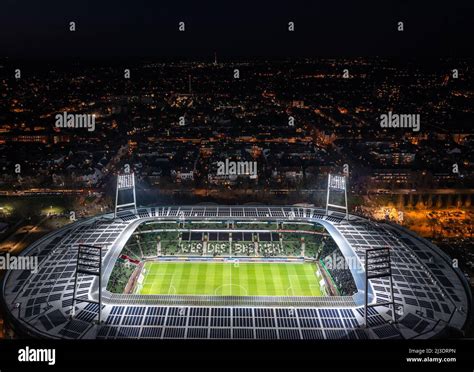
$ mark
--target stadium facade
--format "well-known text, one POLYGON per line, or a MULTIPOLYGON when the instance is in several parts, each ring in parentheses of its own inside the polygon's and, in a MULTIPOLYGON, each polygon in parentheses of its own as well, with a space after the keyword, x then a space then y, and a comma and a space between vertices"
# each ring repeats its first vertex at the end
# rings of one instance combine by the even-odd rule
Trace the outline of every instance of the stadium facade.
MULTIPOLYGON (((1 282, 1 298, 7 317, 18 334, 24 337, 79 339, 112 339, 129 338, 152 339, 386 339, 421 339, 461 335, 469 322, 472 305, 472 297, 467 280, 458 268, 453 267, 451 259, 434 245, 400 226, 373 222, 360 217, 308 207, 286 206, 197 206, 147 207, 107 214, 75 222, 40 239, 21 254, 28 256, 38 256, 39 267, 35 275, 29 271, 8 271, 1 282), (313 297, 307 296, 220 296, 216 295, 196 296, 173 294, 151 295, 112 293, 107 289, 107 283, 124 246, 140 224, 152 221, 246 221, 273 222, 290 221, 322 225, 330 235, 347 261, 358 261, 360 269, 350 268, 357 289, 353 295, 313 297), (395 321, 392 307, 388 305, 368 308, 367 325, 364 318, 365 278, 364 265, 365 251, 373 248, 389 248, 391 253, 393 289, 395 305, 395 321), (76 296, 92 302, 77 302, 74 313, 72 307, 78 247, 85 244, 102 247, 101 323, 97 322, 99 307, 99 279, 93 275, 78 282, 76 296)), ((392 292, 387 277, 369 280, 367 298, 371 304, 386 303, 392 292)))

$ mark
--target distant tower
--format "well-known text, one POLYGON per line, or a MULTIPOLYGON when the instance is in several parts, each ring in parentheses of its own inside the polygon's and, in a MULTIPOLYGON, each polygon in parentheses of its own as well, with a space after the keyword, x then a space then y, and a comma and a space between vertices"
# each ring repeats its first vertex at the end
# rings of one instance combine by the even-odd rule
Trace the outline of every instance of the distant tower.
POLYGON ((190 94, 192 94, 192 90, 191 79, 191 75, 188 76, 189 93, 190 94))
POLYGON ((215 51, 214 55, 215 59, 214 60, 214 64, 216 67, 217 63, 217 54, 215 51))

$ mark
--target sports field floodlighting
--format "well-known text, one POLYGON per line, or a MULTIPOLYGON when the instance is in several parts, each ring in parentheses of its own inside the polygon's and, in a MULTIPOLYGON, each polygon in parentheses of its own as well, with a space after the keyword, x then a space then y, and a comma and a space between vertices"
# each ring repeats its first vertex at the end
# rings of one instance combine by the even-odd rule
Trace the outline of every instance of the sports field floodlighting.
POLYGON ((365 297, 364 310, 365 326, 368 327, 368 309, 372 307, 387 306, 391 307, 392 318, 393 322, 396 322, 396 307, 393 288, 390 248, 374 248, 365 250, 365 297), (389 288, 390 296, 387 301, 376 302, 371 304, 368 303, 368 299, 369 281, 372 279, 380 279, 383 278, 389 278, 389 288))
POLYGON ((114 217, 116 218, 119 211, 123 209, 128 209, 132 208, 136 214, 137 213, 136 200, 135 182, 134 173, 127 173, 125 174, 119 174, 117 178, 116 196, 114 217), (120 202, 122 204, 119 204, 119 199, 121 195, 126 196, 127 192, 129 193, 131 189, 132 193, 132 200, 120 202))
POLYGON ((98 313, 98 323, 100 324, 101 320, 102 300, 101 291, 102 293, 102 283, 101 279, 102 275, 102 246, 79 244, 78 249, 74 282, 72 301, 72 307, 71 316, 75 317, 75 308, 76 302, 86 302, 98 305, 97 311, 98 313), (96 301, 89 299, 89 297, 82 295, 77 296, 77 288, 79 276, 83 277, 84 276, 93 276, 98 277, 98 300, 96 301))
POLYGON ((335 208, 339 210, 344 210, 347 220, 348 218, 348 213, 347 190, 347 180, 345 176, 341 175, 333 175, 329 172, 328 177, 327 191, 326 208, 326 215, 328 215, 330 210, 329 208, 335 208), (337 204, 330 202, 330 197, 331 191, 340 194, 342 193, 344 197, 344 205, 337 204))

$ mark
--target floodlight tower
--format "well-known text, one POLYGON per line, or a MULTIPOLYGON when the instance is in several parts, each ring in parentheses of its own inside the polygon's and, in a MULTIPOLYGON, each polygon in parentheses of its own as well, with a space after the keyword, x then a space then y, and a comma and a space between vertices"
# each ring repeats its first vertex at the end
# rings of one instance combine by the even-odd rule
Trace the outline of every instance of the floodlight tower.
POLYGON ((135 213, 137 213, 136 200, 135 182, 134 173, 127 173, 125 174, 119 174, 117 178, 116 198, 115 205, 115 210, 114 217, 117 218, 117 212, 123 208, 127 208, 132 207, 135 213), (123 204, 119 204, 119 193, 123 193, 132 189, 132 197, 133 201, 127 202, 123 202, 123 204))
POLYGON ((328 176, 327 194, 326 207, 326 216, 329 212, 329 207, 336 208, 345 211, 346 219, 348 219, 348 213, 347 190, 347 181, 346 176, 340 175, 333 175, 329 173, 328 176), (330 203, 330 198, 331 190, 338 192, 343 192, 344 196, 344 205, 330 203))
POLYGON ((368 309, 373 307, 386 306, 390 306, 392 311, 392 318, 393 322, 397 322, 396 315, 396 306, 393 287, 392 269, 390 248, 374 248, 365 250, 365 292, 364 311, 365 327, 368 327, 368 309), (388 278, 389 282, 390 299, 383 301, 378 301, 372 304, 369 304, 369 299, 368 295, 369 287, 369 281, 372 279, 380 279, 383 278, 388 278))
POLYGON ((78 249, 74 280, 72 302, 71 317, 74 318, 75 314, 75 306, 77 302, 85 302, 98 305, 96 308, 98 316, 98 324, 101 324, 102 302, 102 247, 93 245, 79 244, 78 249), (78 282, 79 276, 80 274, 82 279, 84 275, 96 277, 98 278, 98 300, 96 301, 90 299, 86 296, 82 295, 77 296, 78 282))

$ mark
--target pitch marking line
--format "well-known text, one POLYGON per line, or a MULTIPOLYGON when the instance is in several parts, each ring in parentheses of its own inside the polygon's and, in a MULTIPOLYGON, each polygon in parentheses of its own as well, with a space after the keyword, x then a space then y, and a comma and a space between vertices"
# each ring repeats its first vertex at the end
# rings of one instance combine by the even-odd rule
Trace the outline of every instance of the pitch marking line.
MULTIPOLYGON (((237 284, 224 284, 217 287, 214 292, 215 295, 221 295, 222 297, 222 294, 217 293, 219 290, 224 288, 225 287, 239 287, 244 290, 245 294, 244 292, 243 296, 247 296, 248 294, 248 290, 244 286, 237 284)), ((233 293, 229 294, 232 295, 232 294, 233 293)), ((231 291, 232 293, 232 288, 231 291)))
POLYGON ((151 285, 151 290, 154 292, 159 292, 161 291, 157 291, 153 288, 155 283, 157 284, 161 284, 159 280, 157 281, 156 277, 171 277, 170 283, 168 289, 168 295, 173 295, 177 292, 176 288, 173 284, 174 276, 176 275, 172 274, 169 274, 156 273, 152 274, 148 274, 146 278, 144 280, 143 285, 144 287, 146 283, 151 285), (153 277, 148 283, 147 281, 148 277, 153 277), (173 293, 171 293, 172 288, 173 289, 173 293))

